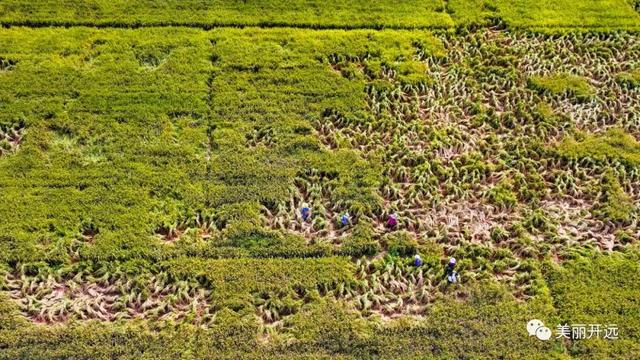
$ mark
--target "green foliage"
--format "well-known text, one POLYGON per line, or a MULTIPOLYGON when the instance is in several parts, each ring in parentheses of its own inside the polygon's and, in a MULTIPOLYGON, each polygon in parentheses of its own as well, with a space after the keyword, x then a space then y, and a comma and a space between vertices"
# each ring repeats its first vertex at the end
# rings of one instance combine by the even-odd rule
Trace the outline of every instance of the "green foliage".
POLYGON ((636 69, 636 70, 628 72, 623 72, 617 75, 616 80, 623 86, 630 88, 636 88, 640 87, 640 69, 636 69))
POLYGON ((548 231, 553 228, 553 224, 551 220, 544 212, 544 210, 536 209, 527 216, 524 221, 523 224, 524 227, 531 232, 540 231, 548 231))
POLYGON ((414 235, 408 232, 402 231, 390 233, 383 237, 382 241, 385 247, 390 254, 394 256, 412 256, 417 253, 418 243, 414 235))
MULTIPOLYGON (((161 259, 192 251, 195 247, 185 239, 202 239, 199 249, 227 246, 245 247, 256 256, 319 256, 327 253, 325 248, 305 249, 303 243, 283 245, 264 227, 260 205, 287 201, 295 177, 312 169, 331 176, 332 193, 328 200, 331 205, 340 203, 352 216, 371 215, 380 209, 381 200, 375 193, 379 180, 378 168, 351 150, 330 151, 322 148, 307 120, 331 109, 351 114, 362 110, 363 79, 348 79, 336 75, 324 61, 331 54, 369 54, 403 68, 403 75, 422 70, 419 62, 404 62, 417 51, 439 51, 438 43, 431 35, 406 32, 343 31, 309 32, 304 31, 219 29, 209 32, 181 29, 102 30, 96 33, 76 28, 61 31, 16 29, 3 30, 10 41, 3 43, 2 54, 29 54, 2 80, 2 92, 15 95, 0 103, 2 124, 19 124, 30 135, 15 154, 2 158, 0 181, 7 190, 0 193, 1 232, 16 240, 10 258, 35 244, 56 244, 58 255, 29 250, 27 257, 60 257, 72 247, 80 258, 97 259, 127 258, 131 256, 161 259), (244 135, 267 126, 273 129, 269 145, 252 148, 244 135), (151 241, 155 236, 166 242, 151 241), (323 61, 315 59, 321 52, 323 61)), ((206 250, 216 258, 215 250, 206 250)))
POLYGON ((345 354, 352 353, 354 344, 362 343, 368 338, 372 336, 372 328, 343 303, 323 300, 311 306, 294 316, 291 321, 297 324, 291 334, 299 341, 292 348, 305 351, 320 349, 330 354, 345 354))
MULTIPOLYGON (((249 248, 249 253, 252 257, 267 258, 273 257, 284 258, 293 258, 316 257, 328 256, 332 253, 332 249, 328 246, 323 244, 309 245, 302 238, 294 236, 273 236, 257 239, 249 248)), ((342 252, 337 253, 342 254, 342 252)))
POLYGON ((589 134, 579 133, 573 138, 569 137, 562 140, 556 147, 559 154, 564 157, 572 160, 589 159, 595 161, 618 160, 632 166, 640 165, 640 145, 636 139, 622 129, 614 128, 600 134, 589 134))
POLYGON ((377 240, 376 242, 374 228, 369 224, 361 223, 356 225, 352 233, 348 238, 344 240, 342 246, 339 250, 339 254, 353 257, 370 256, 377 254, 380 250, 380 245, 377 240))
POLYGON ((544 76, 534 76, 529 79, 529 84, 533 89, 556 96, 561 95, 565 95, 577 98, 579 100, 585 100, 594 95, 594 90, 584 77, 567 74, 556 74, 558 75, 544 76))
POLYGON ((479 0, 449 0, 447 4, 447 9, 456 23, 457 26, 463 26, 472 28, 488 24, 493 19, 497 19, 498 15, 498 3, 493 1, 479 0))
POLYGON ((573 0, 545 1, 517 0, 500 0, 496 1, 476 0, 449 0, 448 5, 449 12, 457 25, 475 26, 490 24, 502 24, 515 29, 532 29, 547 31, 570 28, 597 29, 636 29, 640 20, 638 15, 626 0, 579 1, 573 0))
POLYGON ((559 323, 578 324, 616 324, 619 329, 619 340, 575 341, 569 349, 569 354, 578 358, 635 358, 640 356, 640 348, 638 344, 640 317, 637 301, 640 288, 636 274, 638 270, 637 255, 625 256, 618 254, 614 255, 599 255, 574 261, 561 268, 555 268, 546 275, 558 314, 559 323))
POLYGON ((216 289, 214 298, 226 302, 241 301, 248 292, 283 289, 296 286, 308 289, 313 289, 317 287, 330 287, 340 282, 351 282, 353 265, 345 258, 326 257, 317 259, 241 259, 207 260, 192 258, 178 258, 161 263, 162 268, 172 277, 184 280, 199 279, 198 281, 216 289))
POLYGON ((172 359, 191 356, 199 358, 216 357, 225 357, 238 351, 252 352, 257 345, 254 334, 257 326, 248 319, 231 312, 223 311, 219 317, 216 326, 206 331, 192 326, 179 326, 151 329, 143 323, 135 322, 127 327, 114 324, 104 324, 93 322, 60 327, 47 328, 34 326, 16 331, 1 330, 2 357, 10 358, 77 358, 110 359, 114 357, 129 359, 172 359))
POLYGON ((492 188, 487 192, 488 199, 493 203, 501 207, 508 208, 513 207, 517 203, 517 199, 516 195, 513 191, 513 185, 508 181, 502 181, 492 188))
POLYGON ((596 216, 604 220, 608 220, 621 223, 630 223, 635 217, 637 209, 632 198, 626 193, 613 173, 609 171, 602 178, 600 196, 599 202, 594 205, 593 211, 596 216))
POLYGON ((636 28, 640 17, 628 3, 624 0, 581 1, 571 0, 549 1, 535 1, 524 0, 508 1, 504 0, 498 3, 511 6, 498 6, 506 23, 518 28, 535 27, 544 27, 548 28, 561 27, 570 27, 576 24, 586 28, 609 28, 613 27, 628 28, 636 28))
POLYGON ((21 326, 25 326, 25 320, 20 317, 18 308, 10 299, 8 295, 4 293, 0 293, 0 333, 15 330, 21 326))
POLYGON ((441 11, 442 1, 430 0, 426 2, 411 1, 398 4, 392 1, 384 1, 373 4, 360 0, 318 2, 270 0, 261 0, 250 2, 240 2, 228 0, 219 1, 173 0, 157 4, 142 2, 93 0, 89 1, 71 1, 53 6, 45 1, 39 0, 28 7, 18 1, 3 2, 0 8, 0 21, 25 24, 81 24, 85 25, 120 26, 137 24, 154 25, 174 25, 208 27, 224 25, 239 26, 270 26, 285 25, 315 28, 402 27, 446 27, 452 25, 452 20, 447 14, 441 11))
POLYGON ((217 26, 289 26, 315 28, 430 28, 473 27, 501 22, 515 28, 574 28, 633 29, 638 27, 639 15, 633 10, 638 5, 631 0, 604 0, 583 2, 574 0, 544 1, 520 0, 452 0, 448 1, 430 0, 425 2, 407 1, 400 4, 387 0, 374 3, 360 0, 315 2, 271 0, 259 0, 251 2, 196 0, 166 1, 159 4, 140 1, 73 0, 62 3, 51 3, 44 0, 31 1, 28 5, 18 0, 5 0, 0 6, 0 22, 16 25, 89 25, 128 27, 142 24, 147 26, 176 25, 210 28, 217 26))
POLYGON ((531 340, 522 328, 530 318, 551 316, 552 310, 549 304, 542 301, 519 304, 513 300, 503 288, 489 282, 482 282, 480 287, 473 287, 459 296, 464 297, 465 301, 459 301, 453 293, 442 302, 434 305, 428 315, 430 321, 414 321, 407 319, 401 319, 385 323, 369 340, 366 348, 358 349, 361 358, 377 352, 383 357, 388 353, 392 357, 421 357, 445 359, 458 357, 462 354, 471 358, 488 359, 516 357, 526 359, 569 358, 562 355, 561 347, 556 344, 531 340), (506 333, 516 335, 508 337, 501 336, 506 333))

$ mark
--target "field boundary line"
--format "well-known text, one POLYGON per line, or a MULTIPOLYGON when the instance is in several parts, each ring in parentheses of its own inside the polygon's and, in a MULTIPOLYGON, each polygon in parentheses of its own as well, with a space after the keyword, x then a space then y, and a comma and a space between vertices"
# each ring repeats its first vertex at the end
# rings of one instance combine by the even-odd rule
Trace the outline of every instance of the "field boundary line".
POLYGON ((316 30, 380 30, 388 29, 393 30, 425 30, 448 29, 455 29, 455 26, 449 26, 419 25, 415 26, 374 24, 368 25, 355 25, 317 24, 297 24, 274 22, 234 23, 221 22, 203 23, 163 22, 152 22, 146 23, 134 22, 130 23, 118 22, 106 22, 102 23, 75 21, 71 22, 43 21, 0 21, 0 26, 4 28, 17 27, 42 28, 59 27, 69 28, 74 27, 103 28, 135 29, 144 28, 177 27, 209 30, 219 28, 245 28, 249 27, 256 28, 290 28, 316 30))
MULTIPOLYGON (((488 23, 482 24, 460 24, 452 26, 444 25, 417 25, 413 26, 376 24, 366 25, 308 24, 295 24, 283 22, 232 23, 226 22, 197 23, 173 22, 150 22, 146 23, 138 22, 127 23, 123 22, 102 22, 64 21, 0 21, 0 28, 24 27, 29 28, 71 28, 80 27, 102 29, 130 29, 153 28, 185 28, 207 30, 222 28, 262 28, 267 29, 272 28, 318 30, 406 30, 410 31, 425 30, 445 30, 468 29, 478 30, 484 28, 492 28, 496 25, 488 23)), ((640 31, 640 24, 636 26, 603 27, 599 26, 540 26, 524 27, 504 23, 504 29, 515 31, 548 32, 580 31, 587 32, 616 32, 621 31, 634 33, 640 31)))

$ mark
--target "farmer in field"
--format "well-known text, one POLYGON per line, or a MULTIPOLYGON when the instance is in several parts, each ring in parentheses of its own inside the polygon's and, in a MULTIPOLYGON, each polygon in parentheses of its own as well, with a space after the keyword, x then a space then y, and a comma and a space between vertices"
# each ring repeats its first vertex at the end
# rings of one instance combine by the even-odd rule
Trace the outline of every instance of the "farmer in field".
POLYGON ((301 215, 302 218, 305 222, 309 220, 311 215, 311 210, 307 204, 305 203, 304 202, 300 211, 301 215))
POLYGON ((414 263, 413 263, 415 267, 418 267, 422 265, 423 263, 423 262, 419 254, 416 254, 414 258, 414 263))
POLYGON ((343 227, 345 227, 349 225, 350 223, 350 218, 348 213, 345 213, 341 215, 340 221, 343 227))
POLYGON ((452 257, 450 259, 448 264, 446 270, 447 279, 449 283, 456 283, 458 274, 454 269, 456 264, 456 259, 452 257))
POLYGON ((387 227, 391 229, 395 228, 397 226, 398 222, 398 217, 396 213, 393 213, 389 215, 387 222, 387 227))

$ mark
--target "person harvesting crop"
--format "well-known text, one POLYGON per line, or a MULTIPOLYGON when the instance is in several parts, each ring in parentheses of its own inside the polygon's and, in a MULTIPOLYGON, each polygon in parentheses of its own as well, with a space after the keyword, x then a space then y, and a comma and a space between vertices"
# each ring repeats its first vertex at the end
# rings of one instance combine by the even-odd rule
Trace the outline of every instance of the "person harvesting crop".
POLYGON ((345 213, 341 215, 340 220, 341 225, 344 227, 348 226, 350 223, 350 217, 348 213, 345 213))
POLYGON ((398 223, 398 217, 396 213, 393 213, 389 215, 387 222, 387 224, 386 224, 388 228, 392 229, 396 227, 398 223))
POLYGON ((311 215, 311 210, 307 204, 305 202, 302 207, 300 211, 301 215, 302 218, 305 222, 309 220, 311 215))
POLYGON ((451 257, 448 264, 446 270, 447 279, 449 283, 456 283, 458 274, 454 269, 457 262, 455 258, 451 257))

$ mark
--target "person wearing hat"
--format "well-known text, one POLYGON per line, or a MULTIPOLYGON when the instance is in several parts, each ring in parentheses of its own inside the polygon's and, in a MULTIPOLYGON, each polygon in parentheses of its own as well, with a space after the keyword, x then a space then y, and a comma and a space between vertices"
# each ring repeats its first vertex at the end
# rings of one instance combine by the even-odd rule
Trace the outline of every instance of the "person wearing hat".
POLYGON ((457 262, 455 258, 451 257, 447 266, 446 271, 447 279, 449 283, 456 283, 458 274, 454 269, 457 262))
POLYGON ((350 218, 348 213, 345 213, 341 215, 340 221, 343 227, 344 227, 348 226, 350 222, 350 218))
POLYGON ((394 228, 397 226, 398 222, 398 217, 396 213, 393 213, 389 215, 387 222, 387 227, 390 228, 394 228))
POLYGON ((414 258, 414 266, 418 267, 422 265, 423 263, 422 259, 421 259, 420 255, 416 254, 414 258))

